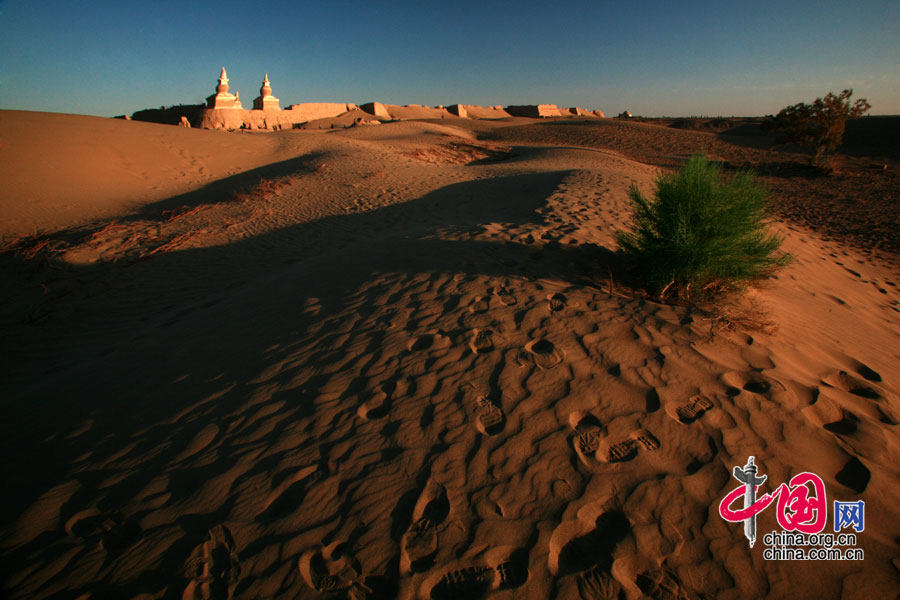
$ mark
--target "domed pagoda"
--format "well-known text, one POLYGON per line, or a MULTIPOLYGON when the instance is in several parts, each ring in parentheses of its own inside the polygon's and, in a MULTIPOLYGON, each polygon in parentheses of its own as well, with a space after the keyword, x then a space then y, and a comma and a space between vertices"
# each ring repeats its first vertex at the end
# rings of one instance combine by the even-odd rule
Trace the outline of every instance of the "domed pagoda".
POLYGON ((260 96, 254 100, 253 107, 256 110, 275 111, 280 110, 279 103, 279 99, 271 95, 272 93, 267 73, 266 72, 262 86, 260 89, 260 96))
POLYGON ((237 109, 242 108, 240 101, 236 95, 229 93, 228 78, 225 68, 223 66, 216 89, 216 94, 212 95, 207 98, 207 107, 211 109, 237 109))

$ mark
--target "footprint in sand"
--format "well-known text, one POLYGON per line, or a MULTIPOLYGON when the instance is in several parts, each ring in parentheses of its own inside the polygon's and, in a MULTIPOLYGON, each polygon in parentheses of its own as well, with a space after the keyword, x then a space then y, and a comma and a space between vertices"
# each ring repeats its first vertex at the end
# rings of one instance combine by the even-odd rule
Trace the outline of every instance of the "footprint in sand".
POLYGON ((325 467, 315 464, 306 467, 284 480, 269 496, 261 513, 257 516, 257 520, 264 521, 278 519, 290 514, 300 506, 306 494, 313 485, 325 476, 325 467))
POLYGON ((126 523, 120 513, 103 513, 97 509, 91 508, 77 513, 66 521, 64 528, 69 537, 86 545, 96 543, 98 547, 107 550, 117 550, 123 548, 140 536, 140 529, 134 524, 126 523))
POLYGON ((845 409, 838 409, 840 412, 840 417, 833 421, 822 424, 823 428, 835 434, 847 436, 855 434, 858 429, 858 425, 860 421, 859 417, 852 412, 845 409))
POLYGON ((551 313, 561 311, 565 308, 567 299, 563 294, 559 293, 555 293, 547 296, 548 308, 551 313))
POLYGON ((423 335, 411 340, 407 345, 407 349, 410 351, 423 351, 429 349, 435 343, 432 335, 423 335))
POLYGON ((614 442, 608 439, 601 442, 596 453, 597 460, 604 462, 623 462, 633 459, 639 451, 654 451, 659 449, 661 444, 657 438, 647 430, 642 429, 632 433, 628 438, 619 442, 614 442))
POLYGON ((432 564, 438 548, 438 526, 445 520, 449 513, 450 507, 445 487, 433 481, 428 481, 413 510, 412 523, 401 539, 401 570, 407 573, 413 571, 421 572, 428 569, 432 564))
POLYGON ((427 579, 423 585, 423 596, 435 600, 485 599, 492 592, 517 588, 523 585, 528 580, 528 555, 526 551, 518 548, 500 547, 485 553, 481 564, 450 570, 427 579))
POLYGON ((609 600, 623 598, 624 594, 621 586, 609 573, 605 573, 603 569, 598 566, 581 573, 577 579, 577 584, 579 597, 584 600, 609 600))
POLYGON ((835 474, 835 480, 859 494, 863 493, 866 489, 871 478, 871 471, 856 457, 851 457, 850 459, 839 472, 835 474))
POLYGON ((641 429, 631 434, 630 439, 634 440, 640 447, 640 449, 648 451, 654 451, 659 449, 661 445, 658 439, 648 431, 644 429, 641 429))
POLYGON ((674 600, 691 600, 698 597, 686 589, 674 573, 663 570, 652 570, 636 576, 636 584, 646 597, 651 598, 664 598, 674 600))
POLYGON ((561 577, 576 573, 588 573, 593 572, 599 575, 608 575, 612 566, 614 553, 619 542, 625 538, 631 530, 631 524, 623 512, 616 510, 604 510, 598 514, 585 515, 580 514, 578 519, 561 523, 556 528, 551 535, 548 545, 547 568, 552 575, 561 577))
POLYGON ((793 406, 796 402, 796 396, 790 392, 782 382, 755 371, 736 371, 723 374, 720 379, 727 385, 726 394, 731 397, 739 396, 743 390, 761 396, 771 401, 787 406, 793 406))
POLYGON ((595 456, 599 447, 602 433, 602 425, 598 419, 593 414, 577 411, 570 414, 569 421, 574 431, 572 439, 573 447, 578 457, 584 465, 590 468, 596 465, 595 456))
POLYGON ((517 297, 510 291, 506 288, 501 286, 493 289, 493 294, 497 296, 501 303, 507 306, 515 305, 517 302, 517 297))
POLYGON ((492 332, 489 330, 477 329, 476 327, 473 331, 469 346, 474 354, 481 354, 489 352, 494 348, 492 337, 492 332))
POLYGON ((528 343, 523 350, 518 352, 517 361, 520 366, 524 366, 535 365, 542 369, 548 370, 558 366, 562 361, 564 357, 564 353, 551 342, 545 339, 539 339, 528 343))
POLYGON ((695 395, 691 399, 684 403, 676 405, 671 405, 667 406, 667 413, 674 419, 684 424, 688 424, 693 422, 700 418, 704 413, 713 407, 713 402, 705 396, 699 395, 695 395))
POLYGON ((407 350, 414 352, 418 352, 428 350, 434 348, 445 348, 449 346, 450 342, 448 337, 440 331, 434 334, 427 334, 419 336, 409 341, 407 345, 407 350))
POLYGON ((326 547, 318 547, 305 551, 298 560, 298 568, 306 584, 314 590, 328 597, 341 597, 353 599, 369 597, 372 593, 371 589, 365 585, 364 579, 359 562, 346 551, 344 543, 334 543, 326 547))
POLYGON ((883 381, 879 373, 875 371, 866 365, 862 363, 857 363, 857 371, 862 377, 871 382, 879 383, 883 381))
POLYGON ((470 312, 478 314, 483 313, 489 310, 489 297, 483 296, 477 296, 472 304, 470 305, 469 310, 470 312))
POLYGON ((379 419, 385 416, 390 410, 393 398, 393 394, 396 388, 396 383, 391 380, 380 385, 378 389, 372 395, 369 399, 359 406, 357 413, 362 419, 366 420, 379 419))
POLYGON ((603 462, 623 462, 633 459, 637 454, 638 448, 634 441, 635 440, 627 439, 617 443, 610 443, 608 440, 601 443, 596 454, 597 460, 603 462))
POLYGON ((486 396, 479 396, 476 400, 476 427, 481 434, 488 436, 492 436, 502 431, 505 421, 505 416, 501 408, 494 403, 486 396))
POLYGON ((189 581, 182 594, 182 600, 226 600, 231 599, 240 574, 240 566, 237 559, 236 545, 229 529, 223 525, 218 525, 209 530, 207 540, 195 547, 185 565, 185 575, 189 581))
MULTIPOLYGON (((844 371, 837 371, 826 376, 823 380, 824 383, 830 386, 870 400, 882 400, 882 395, 873 387, 844 371)), ((875 372, 870 370, 870 381, 876 381, 875 376, 879 382, 881 377, 875 372)))

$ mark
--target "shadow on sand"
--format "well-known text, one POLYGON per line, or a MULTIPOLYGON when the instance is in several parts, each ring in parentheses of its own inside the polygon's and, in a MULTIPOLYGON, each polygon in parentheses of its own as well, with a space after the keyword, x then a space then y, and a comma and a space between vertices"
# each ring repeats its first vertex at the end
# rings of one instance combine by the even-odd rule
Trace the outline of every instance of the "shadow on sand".
MULTIPOLYGON (((487 223, 542 225, 537 212, 569 172, 560 171, 471 181, 440 188, 416 200, 367 212, 322 218, 223 246, 170 252, 128 265, 110 263, 84 268, 37 264, 9 254, 0 255, 5 289, 35 288, 47 272, 67 282, 67 292, 46 309, 47 319, 30 324, 26 317, 41 295, 16 295, 3 314, 3 367, 2 481, 15 482, 0 502, 4 532, 38 498, 65 481, 77 481, 79 489, 62 507, 58 521, 63 524, 97 496, 103 511, 117 511, 165 471, 171 493, 188 499, 200 486, 229 471, 243 451, 239 436, 221 436, 216 459, 201 467, 179 468, 179 452, 213 423, 220 432, 236 426, 235 415, 263 384, 274 389, 295 380, 299 373, 291 370, 260 376, 287 356, 314 328, 325 347, 355 326, 339 320, 348 309, 365 316, 388 285, 366 285, 380 275, 393 282, 421 274, 562 279, 574 283, 619 261, 616 254, 601 246, 545 244, 477 239, 487 223), (90 467, 120 455, 134 457, 141 466, 117 472, 90 467), (312 302, 319 306, 315 314, 302 310, 312 302)), ((155 569, 146 571, 125 590, 86 589, 81 592, 134 594, 156 590, 167 584, 206 530, 229 517, 236 494, 225 490, 226 499, 212 514, 184 514, 176 523, 187 534, 172 543, 155 569)), ((288 176, 312 168, 317 156, 303 156, 213 183, 202 190, 150 205, 133 218, 147 218, 173 208, 218 200, 262 177, 288 176)), ((269 434, 276 437, 296 418, 309 412, 335 358, 325 349, 306 356, 307 379, 283 410, 286 416, 269 434)), ((48 561, 59 553, 67 533, 53 524, 44 532, 4 551, 0 557, 6 577, 19 571, 25 561, 44 555, 48 561)), ((122 547, 151 534, 136 525, 147 512, 114 518, 122 547)), ((279 455, 263 460, 247 476, 272 471, 279 455)), ((276 394, 252 407, 281 406, 285 400, 276 394)), ((182 588, 172 584, 166 597, 179 598, 182 588)), ((315 432, 310 432, 305 445, 314 444, 315 432)), ((367 331, 377 343, 379 332, 367 331)))

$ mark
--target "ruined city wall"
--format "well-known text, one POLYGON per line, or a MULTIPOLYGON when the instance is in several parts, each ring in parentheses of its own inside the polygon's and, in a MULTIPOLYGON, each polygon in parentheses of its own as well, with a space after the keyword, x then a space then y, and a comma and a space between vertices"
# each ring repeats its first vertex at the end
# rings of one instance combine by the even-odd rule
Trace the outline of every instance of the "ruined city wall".
POLYGON ((201 112, 198 122, 195 126, 207 129, 282 129, 291 128, 295 125, 318 119, 336 117, 356 108, 356 104, 342 103, 301 103, 284 110, 206 109, 201 112))
POLYGON ((513 116, 534 118, 555 117, 560 117, 562 115, 557 105, 553 104, 540 104, 538 105, 513 105, 505 107, 506 112, 513 116))

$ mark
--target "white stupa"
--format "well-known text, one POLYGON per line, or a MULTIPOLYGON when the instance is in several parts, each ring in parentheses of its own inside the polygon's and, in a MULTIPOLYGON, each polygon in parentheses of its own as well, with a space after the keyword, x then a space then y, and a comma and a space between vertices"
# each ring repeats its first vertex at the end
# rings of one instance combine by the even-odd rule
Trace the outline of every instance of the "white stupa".
POLYGON ((216 94, 212 95, 207 98, 207 106, 211 109, 229 109, 242 108, 239 99, 233 94, 229 93, 228 79, 225 67, 222 68, 216 89, 216 94))
POLYGON ((274 111, 281 110, 279 106, 279 99, 271 95, 272 93, 267 73, 266 72, 262 86, 260 89, 260 96, 255 99, 252 107, 257 110, 274 111))

